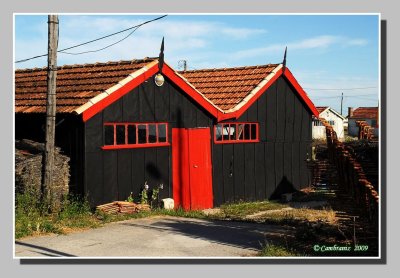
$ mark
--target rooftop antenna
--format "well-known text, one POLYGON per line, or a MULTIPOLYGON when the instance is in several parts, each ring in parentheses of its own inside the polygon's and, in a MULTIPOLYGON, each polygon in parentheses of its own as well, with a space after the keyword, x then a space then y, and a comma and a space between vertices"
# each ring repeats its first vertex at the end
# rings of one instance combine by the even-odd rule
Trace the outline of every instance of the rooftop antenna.
POLYGON ((286 68, 286 60, 287 50, 287 46, 285 47, 284 58, 282 64, 283 64, 282 73, 284 73, 286 68))
POLYGON ((179 68, 183 68, 183 71, 186 71, 187 69, 187 60, 179 60, 178 62, 178 66, 179 68))
POLYGON ((164 62, 164 37, 163 37, 160 50, 159 59, 159 65, 158 63, 159 71, 161 74, 162 70, 164 62))

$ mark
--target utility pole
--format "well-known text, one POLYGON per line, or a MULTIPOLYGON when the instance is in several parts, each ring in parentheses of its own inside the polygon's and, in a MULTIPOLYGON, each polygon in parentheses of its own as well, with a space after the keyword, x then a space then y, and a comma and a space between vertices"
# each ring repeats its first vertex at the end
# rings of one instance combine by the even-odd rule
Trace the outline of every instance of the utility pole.
POLYGON ((48 15, 48 57, 47 80, 47 90, 46 113, 45 138, 45 150, 43 158, 42 181, 42 199, 52 207, 53 203, 53 184, 54 156, 55 134, 56 101, 56 89, 57 67, 58 30, 58 15, 48 15))
POLYGON ((343 115, 342 111, 343 105, 343 93, 342 91, 341 98, 341 107, 340 114, 343 115))

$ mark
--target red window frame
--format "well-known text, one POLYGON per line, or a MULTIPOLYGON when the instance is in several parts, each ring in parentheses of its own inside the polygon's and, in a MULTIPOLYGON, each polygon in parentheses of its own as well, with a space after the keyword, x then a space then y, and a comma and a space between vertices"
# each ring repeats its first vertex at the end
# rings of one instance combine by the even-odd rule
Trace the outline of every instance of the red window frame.
MULTIPOLYGON (((214 143, 217 144, 222 144, 243 143, 252 143, 259 142, 259 123, 255 122, 222 122, 224 123, 219 123, 215 125, 214 126, 214 143), (238 134, 240 136, 236 131, 238 130, 238 125, 248 125, 250 129, 250 139, 244 139, 244 134, 243 135, 243 139, 238 138, 238 134), (228 139, 224 139, 223 132, 224 126, 228 126, 230 131, 231 126, 235 126, 235 135, 229 134, 228 135, 228 139), (222 125, 222 129, 221 140, 217 140, 217 127, 219 126, 222 125), (251 127, 252 125, 256 125, 256 130, 255 139, 252 139, 252 131, 251 127)), ((244 133, 245 127, 243 129, 243 133, 244 133)))
MULTIPOLYGON (((113 136, 114 136, 113 145, 106 145, 104 144, 101 148, 104 150, 125 149, 138 148, 159 147, 164 146, 170 146, 168 134, 168 122, 108 122, 104 123, 104 127, 107 126, 113 126, 113 131, 114 129, 113 136), (117 144, 117 136, 116 127, 119 126, 125 126, 125 144, 117 144), (136 144, 128 144, 128 126, 131 126, 134 125, 136 134, 135 136, 136 140, 136 144), (146 125, 146 143, 139 143, 139 132, 138 125, 146 125), (156 125, 156 142, 152 143, 149 142, 149 125, 156 125), (159 142, 159 125, 165 125, 166 138, 166 142, 159 142)), ((105 133, 105 129, 103 129, 103 134, 105 133)), ((105 144, 105 139, 104 142, 105 144)))

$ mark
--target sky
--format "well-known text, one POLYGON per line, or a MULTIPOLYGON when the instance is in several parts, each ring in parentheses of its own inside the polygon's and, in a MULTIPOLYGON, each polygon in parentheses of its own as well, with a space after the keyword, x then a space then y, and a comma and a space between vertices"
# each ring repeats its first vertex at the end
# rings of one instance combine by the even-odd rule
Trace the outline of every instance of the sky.
MULTIPOLYGON (((182 69, 182 61, 186 59, 188 69, 231 67, 282 63, 285 47, 287 46, 287 65, 316 106, 329 106, 340 112, 341 95, 343 92, 343 114, 347 116, 347 107, 377 106, 379 97, 379 15, 187 15, 171 14, 166 17, 142 26, 124 40, 102 51, 77 55, 58 53, 58 65, 103 62, 158 57, 162 38, 165 37, 165 61, 178 71, 182 69)), ((59 15, 59 50, 111 34, 155 18, 162 15, 139 14, 125 15, 72 15, 59 15)), ((15 61, 47 53, 47 15, 21 15, 15 15, 15 46, 14 51, 15 61)), ((126 37, 131 31, 127 31, 100 41, 69 50, 70 54, 97 50, 114 43, 126 37)), ((26 68, 43 67, 47 65, 47 57, 43 57, 15 64, 15 68, 26 68)))

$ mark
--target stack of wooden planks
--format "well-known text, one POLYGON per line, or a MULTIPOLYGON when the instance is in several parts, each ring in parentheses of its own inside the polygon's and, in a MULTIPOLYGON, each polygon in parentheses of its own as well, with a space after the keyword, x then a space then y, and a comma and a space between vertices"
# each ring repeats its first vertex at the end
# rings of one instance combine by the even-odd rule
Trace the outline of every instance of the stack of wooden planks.
POLYGON ((114 201, 114 202, 101 205, 97 206, 96 209, 105 213, 110 214, 114 214, 118 213, 127 214, 137 213, 141 211, 150 211, 150 206, 146 204, 136 204, 132 202, 122 201, 114 201))

